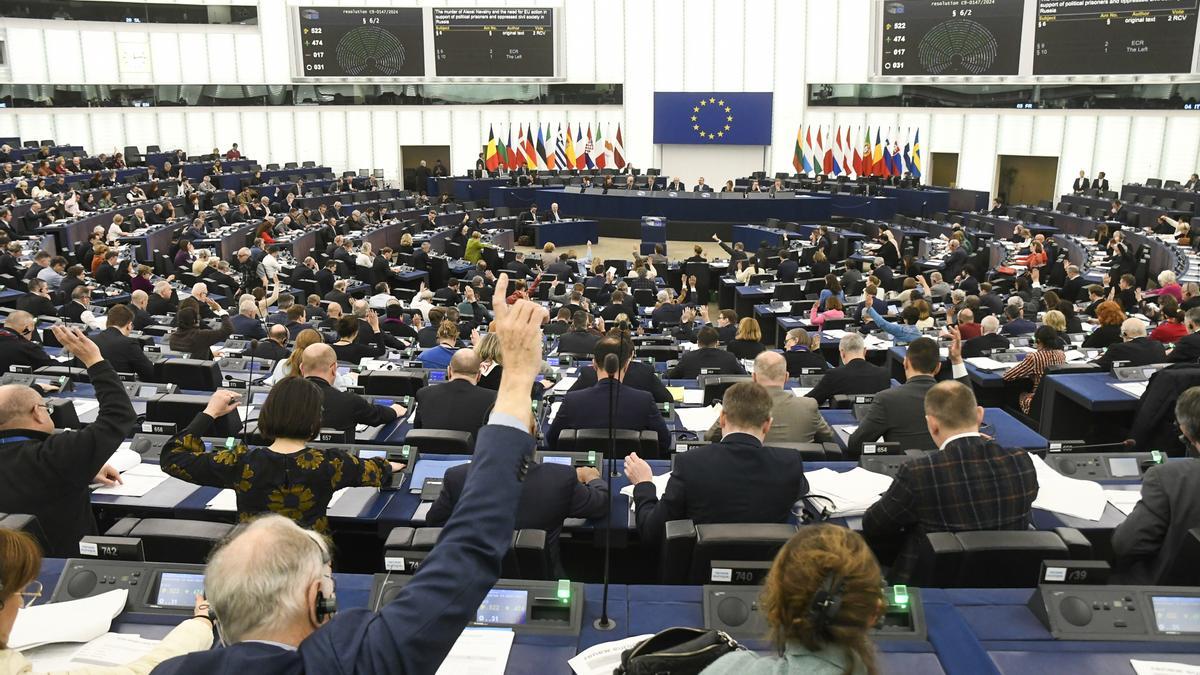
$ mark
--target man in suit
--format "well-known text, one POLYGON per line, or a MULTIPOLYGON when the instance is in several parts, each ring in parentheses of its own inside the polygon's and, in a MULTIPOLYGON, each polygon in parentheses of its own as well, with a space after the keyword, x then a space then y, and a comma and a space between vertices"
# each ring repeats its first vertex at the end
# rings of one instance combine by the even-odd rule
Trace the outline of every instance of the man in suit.
POLYGON ((725 394, 723 407, 718 420, 722 431, 722 442, 677 455, 672 473, 661 499, 657 497, 650 466, 635 453, 625 458, 624 471, 632 485, 638 533, 644 542, 654 546, 663 537, 665 522, 687 518, 698 524, 717 523, 786 523, 795 502, 809 491, 800 454, 794 450, 766 447, 764 441, 772 426, 772 397, 761 385, 751 382, 734 384, 725 394))
POLYGON ((575 271, 574 267, 571 263, 570 257, 567 253, 563 253, 558 256, 557 260, 549 264, 546 268, 545 273, 555 275, 560 282, 569 283, 574 279, 575 271))
POLYGON ((560 212, 558 202, 553 202, 550 206, 550 211, 546 218, 547 222, 560 222, 566 219, 564 217, 560 212))
POLYGON ((607 336, 596 343, 593 364, 597 374, 597 383, 593 388, 567 393, 547 435, 547 443, 551 449, 555 447, 563 429, 606 429, 609 425, 609 396, 615 394, 619 401, 612 420, 614 428, 637 431, 652 430, 657 433, 660 453, 666 455, 670 446, 671 437, 664 420, 650 394, 622 383, 633 355, 632 343, 627 339, 615 336, 607 336), (610 356, 618 362, 612 374, 605 370, 606 359, 610 356))
POLYGON ((115 370, 103 357, 98 347, 77 329, 54 325, 54 335, 86 368, 100 406, 95 420, 80 431, 55 433, 55 425, 40 394, 28 387, 16 385, 0 386, 0 408, 7 411, 0 425, 0 512, 32 514, 37 517, 48 539, 47 555, 68 556, 77 553, 80 537, 98 532, 91 505, 89 485, 96 482, 114 486, 119 480, 119 473, 105 463, 135 426, 137 415, 115 370))
POLYGON ((790 283, 794 282, 799 270, 798 252, 788 250, 781 253, 781 260, 776 271, 776 277, 779 282, 784 283, 790 283))
POLYGON ((1184 315, 1184 324, 1189 333, 1177 341, 1168 355, 1168 362, 1182 362, 1195 363, 1200 360, 1200 307, 1193 307, 1192 309, 1188 309, 1184 315))
POLYGON ((1098 173, 1098 177, 1092 182, 1091 188, 1103 192, 1109 192, 1109 182, 1105 176, 1105 172, 1102 171, 1098 173))
POLYGON ((1072 188, 1073 192, 1077 194, 1087 191, 1090 186, 1090 182, 1086 177, 1086 173, 1084 170, 1080 170, 1078 177, 1074 180, 1072 188))
POLYGON ((514 279, 525 279, 532 275, 532 269, 525 263, 525 256, 522 252, 517 252, 512 260, 507 263, 504 268, 510 275, 514 279))
POLYGON ((44 280, 35 278, 28 282, 28 294, 18 299, 17 308, 34 316, 57 316, 57 310, 49 294, 49 287, 44 280))
POLYGON ((815 343, 804 329, 798 328, 789 330, 785 337, 784 350, 784 356, 790 376, 798 377, 803 369, 817 369, 823 372, 828 370, 829 366, 820 350, 819 342, 815 343))
POLYGON ((93 339, 103 356, 118 373, 135 373, 140 381, 151 381, 155 379, 154 365, 149 361, 140 342, 129 337, 133 324, 134 314, 128 307, 120 303, 110 308, 106 314, 106 329, 97 333, 93 339))
POLYGON ((676 176, 667 184, 666 191, 671 192, 677 192, 686 191, 686 186, 680 178, 676 176))
POLYGON ((129 308, 133 314, 133 330, 141 331, 154 323, 152 316, 148 313, 147 308, 149 301, 149 295, 143 290, 138 289, 132 293, 129 308))
POLYGON ((1005 307, 1004 314, 1006 321, 1000 332, 1006 336, 1017 336, 1031 334, 1036 330, 1037 324, 1024 318, 1023 313, 1023 303, 1016 304, 1011 302, 1005 307))
POLYGON ((247 671, 305 673, 326 673, 342 669, 358 672, 431 673, 436 670, 497 580, 501 561, 508 552, 534 444, 527 431, 533 424, 529 394, 540 362, 539 326, 545 313, 531 303, 516 304, 515 311, 531 318, 525 330, 515 331, 504 350, 505 371, 495 414, 480 434, 479 451, 471 465, 457 504, 433 551, 392 602, 385 603, 377 612, 347 612, 334 621, 319 607, 335 593, 330 551, 323 542, 280 516, 265 517, 250 524, 214 553, 209 563, 206 596, 221 621, 224 648, 197 652, 165 662, 157 670, 168 675, 247 671))
POLYGON ((730 309, 723 309, 719 311, 716 327, 720 344, 726 344, 733 340, 736 335, 738 319, 736 313, 730 309))
MULTIPOLYGON (((755 359, 752 380, 762 386, 769 394, 772 402, 770 414, 771 427, 762 441, 766 446, 775 443, 805 443, 834 441, 832 429, 821 415, 816 401, 807 397, 798 397, 787 388, 788 376, 787 364, 782 355, 774 351, 763 351, 755 359)), ((719 424, 715 422, 705 436, 706 440, 719 441, 723 433, 719 424)))
POLYGON ((252 297, 246 297, 239 302, 239 313, 230 320, 233 327, 233 333, 251 340, 260 340, 267 337, 267 333, 257 315, 258 310, 257 303, 252 297))
POLYGON ((924 397, 921 423, 925 424, 938 452, 928 453, 901 466, 890 488, 864 515, 862 532, 876 552, 900 544, 900 551, 888 575, 889 582, 907 583, 915 571, 919 541, 926 533, 986 530, 1025 530, 1029 526, 1033 502, 1039 490, 1033 462, 1024 450, 1007 450, 978 432, 984 416, 984 408, 978 407, 970 386, 957 382, 942 382, 930 388, 924 397))
POLYGON ((587 312, 580 310, 573 313, 571 329, 560 336, 557 349, 558 353, 579 354, 591 355, 601 337, 589 330, 590 316, 587 312))
POLYGON ((1010 343, 1007 338, 999 334, 1000 326, 998 318, 990 315, 983 318, 979 323, 981 335, 963 341, 963 358, 974 358, 984 356, 985 351, 1002 350, 1010 348, 1010 343))
POLYGON ((695 379, 703 369, 718 369, 719 374, 745 374, 745 370, 736 356, 720 347, 718 331, 711 326, 705 326, 696 333, 697 349, 684 353, 676 364, 666 374, 667 379, 695 379))
POLYGON ((1112 545, 1117 579, 1122 583, 1144 585, 1179 583, 1164 577, 1177 560, 1191 529, 1200 527, 1200 500, 1195 489, 1200 482, 1200 460, 1196 459, 1200 445, 1200 387, 1192 387, 1180 394, 1175 406, 1175 419, 1187 443, 1187 458, 1153 466, 1146 471, 1142 479, 1140 500, 1129 515, 1112 533, 1112 545))
POLYGON ((1087 285, 1087 281, 1082 276, 1078 267, 1064 260, 1066 279, 1059 294, 1062 298, 1067 300, 1072 303, 1080 302, 1086 298, 1085 289, 1087 285))
POLYGON ((430 242, 427 240, 420 243, 420 247, 413 252, 410 265, 414 270, 421 271, 428 271, 430 252, 430 242))
POLYGON ((447 379, 445 383, 436 383, 421 388, 415 395, 417 407, 413 422, 413 428, 444 429, 469 432, 474 436, 485 423, 496 400, 496 391, 476 386, 480 376, 480 359, 472 348, 457 350, 452 357, 446 373, 447 379))
POLYGON ((343 312, 350 312, 351 308, 349 295, 345 292, 348 287, 348 282, 344 279, 340 279, 334 283, 334 289, 323 296, 323 300, 333 303, 339 304, 342 308, 343 312))
POLYGON ((955 239, 951 239, 948 243, 948 252, 944 260, 944 268, 943 277, 949 279, 956 279, 961 273, 968 259, 968 255, 964 249, 962 249, 959 241, 955 239))
MULTIPOLYGON (((652 365, 636 361, 631 361, 628 366, 622 382, 625 386, 651 393, 656 403, 666 403, 674 399, 652 365)), ((591 365, 584 365, 578 369, 576 381, 568 391, 572 392, 587 389, 594 387, 597 381, 596 369, 591 365)))
POLYGON ((554 319, 553 319, 542 328, 545 335, 559 336, 566 332, 570 328, 572 312, 568 309, 564 307, 558 310, 554 319))
POLYGON ((1151 340, 1147 337, 1146 325, 1142 320, 1131 317, 1122 322, 1121 331, 1122 342, 1113 343, 1107 349, 1094 363, 1104 369, 1111 369, 1116 362, 1124 362, 1124 366, 1140 366, 1167 362, 1167 356, 1162 342, 1151 340))
POLYGON ((437 290, 434 294, 434 299, 439 300, 451 306, 457 305, 463 300, 460 291, 460 281, 457 277, 452 277, 447 280, 447 286, 437 290))
POLYGON ((713 188, 705 183, 705 179, 701 176, 696 184, 693 189, 694 192, 713 192, 713 188))
POLYGON ((836 395, 875 394, 890 387, 891 379, 887 369, 867 362, 865 344, 861 334, 854 332, 845 334, 839 341, 839 352, 842 365, 825 372, 818 384, 806 395, 821 405, 836 395))
POLYGON ((322 417, 322 427, 337 429, 354 433, 356 425, 378 426, 387 424, 407 414, 407 409, 397 403, 387 406, 374 405, 358 395, 338 390, 332 386, 337 376, 337 361, 335 351, 328 344, 318 343, 306 348, 301 357, 301 374, 316 384, 324 394, 322 417))
POLYGON ((732 269, 739 260, 745 260, 747 255, 744 249, 744 243, 740 242, 736 242, 731 246, 727 243, 723 241, 714 233, 712 239, 729 255, 729 259, 732 269))
POLYGON ((8 373, 13 365, 22 365, 37 368, 50 365, 54 363, 40 342, 35 342, 36 322, 34 316, 20 309, 10 313, 5 320, 3 328, 0 328, 0 373, 8 373))
MULTIPOLYGON (((882 437, 885 442, 898 442, 902 452, 910 449, 927 450, 937 448, 924 422, 923 403, 926 394, 935 383, 935 377, 942 365, 937 341, 927 337, 921 337, 908 344, 903 364, 906 376, 904 385, 879 392, 847 442, 847 458, 856 459, 861 455, 863 442, 873 442, 882 437)), ((961 339, 956 329, 951 329, 953 341, 949 351, 954 379, 970 384, 961 353, 961 339)))
POLYGON ((153 289, 153 293, 148 299, 146 310, 151 316, 161 316, 173 313, 177 310, 179 302, 174 290, 168 282, 160 280, 156 282, 153 289))
POLYGON ((289 336, 288 328, 281 324, 275 324, 270 327, 266 339, 259 340, 251 353, 256 360, 267 362, 275 362, 286 359, 291 355, 291 351, 287 347, 289 336))
POLYGON ((316 283, 315 292, 319 295, 323 297, 332 290, 336 279, 336 273, 337 265, 336 261, 329 260, 322 269, 315 274, 315 281, 316 283))

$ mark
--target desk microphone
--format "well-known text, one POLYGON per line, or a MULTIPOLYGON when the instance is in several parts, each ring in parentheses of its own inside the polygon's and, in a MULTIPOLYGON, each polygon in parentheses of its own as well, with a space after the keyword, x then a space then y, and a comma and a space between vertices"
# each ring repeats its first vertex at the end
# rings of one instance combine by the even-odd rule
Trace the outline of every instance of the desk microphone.
POLYGON ((256 351, 259 341, 253 338, 250 343, 251 356, 246 381, 246 387, 247 391, 246 398, 246 418, 242 420, 243 424, 241 438, 243 444, 246 444, 246 439, 248 426, 249 410, 253 400, 252 391, 254 368, 254 364, 256 356, 256 351))
MULTIPOLYGON (((1104 443, 1077 445, 1069 445, 1060 448, 1059 452, 1072 453, 1085 450, 1093 450, 1103 448, 1127 448, 1132 449, 1135 445, 1134 439, 1127 439, 1122 441, 1110 443, 1104 443)), ((1051 445, 1056 441, 1050 441, 1051 445)))
POLYGON ((615 440, 615 397, 619 383, 617 379, 621 364, 620 356, 610 353, 605 356, 603 366, 609 378, 609 398, 608 433, 609 442, 608 465, 606 476, 609 500, 609 508, 604 535, 604 550, 602 612, 600 617, 594 621, 593 625, 597 630, 610 631, 616 627, 616 623, 608 615, 608 601, 610 581, 611 532, 613 526, 612 519, 613 501, 612 480, 615 470, 616 445, 615 440))

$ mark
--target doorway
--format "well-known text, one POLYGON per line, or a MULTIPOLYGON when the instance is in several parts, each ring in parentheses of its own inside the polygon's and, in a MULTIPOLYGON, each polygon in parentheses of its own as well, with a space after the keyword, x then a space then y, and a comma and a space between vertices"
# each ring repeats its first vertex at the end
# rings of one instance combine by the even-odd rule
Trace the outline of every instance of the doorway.
POLYGON ((1058 162, 1058 157, 1000 155, 998 159, 997 174, 997 189, 996 194, 1002 196, 1005 204, 1021 204, 1036 205, 1040 202, 1054 201, 1058 162))
POLYGON ((404 179, 404 189, 418 191, 427 190, 427 186, 415 184, 415 171, 421 160, 425 160, 431 171, 439 160, 445 168, 447 177, 453 175, 450 163, 449 146, 422 145, 405 145, 400 147, 401 163, 404 179))
POLYGON ((930 155, 930 185, 941 187, 956 187, 958 170, 959 153, 933 152, 930 155))

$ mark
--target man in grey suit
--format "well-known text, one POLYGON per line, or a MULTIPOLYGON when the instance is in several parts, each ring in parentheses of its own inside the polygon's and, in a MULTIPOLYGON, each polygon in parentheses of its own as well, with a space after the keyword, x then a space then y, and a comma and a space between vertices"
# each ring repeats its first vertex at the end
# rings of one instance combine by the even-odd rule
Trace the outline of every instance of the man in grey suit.
POLYGON ((1200 482, 1200 461, 1196 457, 1200 447, 1200 387, 1191 387, 1179 396, 1175 408, 1175 416, 1179 427, 1189 444, 1192 457, 1155 466, 1147 470, 1142 480, 1141 499, 1127 518, 1112 533, 1112 543, 1116 572, 1120 582, 1141 585, 1178 584, 1163 577, 1178 556, 1190 529, 1200 527, 1200 495, 1195 488, 1200 482))
MULTIPOLYGON (((847 459, 856 459, 861 455, 864 442, 872 442, 881 437, 887 442, 898 442, 901 451, 911 449, 933 450, 937 448, 929 432, 925 421, 924 404, 925 393, 936 383, 935 377, 942 365, 937 341, 923 336, 908 344, 904 362, 906 381, 902 386, 890 388, 876 395, 870 407, 847 443, 847 459)), ((961 352, 961 335, 956 328, 951 328, 952 342, 949 353, 954 379, 970 386, 961 352)))
MULTIPOLYGON (((818 410, 817 402, 813 399, 796 395, 786 388, 788 375, 786 360, 780 352, 764 351, 755 358, 752 379, 768 392, 772 400, 771 417, 771 427, 762 442, 767 445, 782 442, 808 443, 833 441, 833 432, 818 410)), ((722 432, 718 421, 707 431, 706 440, 720 441, 722 432)))

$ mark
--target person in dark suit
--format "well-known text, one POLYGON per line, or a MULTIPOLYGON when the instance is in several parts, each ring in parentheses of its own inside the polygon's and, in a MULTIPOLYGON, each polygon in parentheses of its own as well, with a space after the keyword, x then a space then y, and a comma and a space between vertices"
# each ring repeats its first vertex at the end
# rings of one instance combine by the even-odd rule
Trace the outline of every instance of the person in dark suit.
POLYGON ((259 340, 258 345, 251 351, 256 360, 275 362, 286 359, 291 355, 291 351, 287 348, 289 333, 288 328, 281 324, 273 324, 270 329, 266 339, 259 340))
POLYGON ((325 266, 315 274, 315 280, 316 284, 315 293, 322 297, 332 291, 336 280, 336 273, 337 265, 336 261, 331 260, 326 262, 325 266))
POLYGON ((1105 176, 1105 172, 1102 171, 1098 173, 1097 178, 1092 181, 1091 188, 1102 192, 1109 192, 1109 182, 1105 176))
POLYGON ((420 271, 428 271, 430 252, 430 241, 423 241, 418 249, 413 252, 410 265, 414 269, 420 271))
POLYGON ((729 255, 729 259, 731 266, 730 271, 732 272, 738 261, 747 259, 747 255, 744 249, 744 243, 740 242, 736 242, 731 246, 726 242, 722 241, 715 233, 712 237, 714 242, 729 255))
POLYGON ((664 420, 650 394, 622 383, 633 355, 632 342, 616 336, 607 336, 595 344, 593 364, 599 381, 592 388, 567 394, 547 434, 547 443, 552 449, 556 446, 560 433, 565 429, 606 429, 609 425, 609 397, 614 394, 620 398, 611 423, 615 428, 638 431, 651 429, 657 433, 660 453, 665 456, 670 447, 671 437, 664 420), (614 371, 610 374, 605 368, 606 362, 614 371))
POLYGON ((1172 585, 1180 583, 1165 577, 1176 561, 1189 535, 1189 530, 1200 526, 1200 499, 1194 487, 1200 483, 1200 461, 1196 458, 1200 443, 1200 387, 1191 387, 1180 395, 1175 404, 1174 417, 1187 443, 1187 458, 1153 466, 1146 471, 1142 479, 1140 500, 1129 515, 1112 533, 1112 546, 1114 558, 1114 582, 1141 585, 1172 585))
POLYGON ((434 294, 434 299, 451 306, 459 304, 462 300, 460 290, 460 282, 458 278, 452 277, 447 280, 447 286, 437 290, 434 294))
POLYGON ((375 612, 346 612, 331 622, 323 599, 331 599, 336 591, 328 546, 283 518, 272 516, 252 523, 214 553, 209 562, 205 594, 220 617, 225 648, 192 653, 163 663, 157 670, 168 675, 250 671, 302 673, 323 673, 343 670, 359 672, 434 673, 497 580, 501 562, 509 550, 525 476, 535 443, 526 430, 532 426, 529 395, 540 360, 538 327, 546 313, 529 303, 518 303, 512 311, 533 319, 513 333, 512 347, 527 347, 529 353, 506 349, 504 360, 516 373, 505 373, 496 413, 480 434, 478 455, 470 468, 459 501, 442 532, 436 548, 395 598, 375 612), (257 590, 258 595, 247 596, 242 585, 257 590), (245 575, 260 575, 248 583, 245 575), (285 579, 268 575, 289 574, 285 579))
MULTIPOLYGON (((911 449, 928 450, 937 448, 924 421, 923 402, 926 394, 936 381, 935 377, 942 365, 937 341, 924 336, 908 344, 904 361, 906 381, 903 385, 879 392, 847 443, 847 458, 857 459, 861 455, 863 442, 872 442, 881 437, 887 442, 898 442, 902 451, 911 449)), ((961 340, 956 329, 952 329, 953 341, 949 352, 955 379, 970 384, 961 355, 961 340)))
MULTIPOLYGON (((655 370, 653 366, 639 361, 631 361, 622 380, 623 385, 651 393, 656 403, 666 403, 674 399, 655 370)), ((596 369, 591 365, 584 365, 578 369, 576 381, 569 390, 571 392, 589 389, 597 383, 596 369)))
POLYGON ((152 294, 148 297, 146 311, 152 316, 162 316, 176 312, 179 306, 179 302, 178 298, 170 284, 165 281, 160 281, 155 283, 152 294))
POLYGON ((943 278, 951 280, 956 279, 961 273, 968 259, 968 254, 961 246, 958 240, 952 238, 948 243, 948 252, 944 260, 943 278))
POLYGON ((667 379, 695 379, 703 369, 718 369, 719 374, 745 374, 745 370, 736 355, 720 347, 718 331, 711 326, 705 326, 696 333, 697 349, 684 353, 676 364, 666 374, 667 379))
POLYGON ((267 337, 267 332, 258 316, 258 309, 256 301, 251 297, 246 297, 239 302, 239 313, 230 319, 234 334, 239 335, 244 338, 254 340, 260 340, 267 337))
POLYGON ((456 351, 452 357, 446 373, 447 381, 422 387, 415 395, 417 406, 413 422, 413 428, 443 429, 469 432, 474 436, 485 423, 496 400, 496 391, 476 386, 480 376, 480 361, 475 351, 468 348, 456 351))
POLYGON ((579 354, 591 355, 600 337, 589 329, 590 317, 587 312, 581 310, 573 313, 571 329, 560 336, 557 349, 558 353, 579 354))
POLYGON ((1087 282, 1081 274, 1078 267, 1070 264, 1064 260, 1066 278, 1062 286, 1062 290, 1059 294, 1062 298, 1072 303, 1076 303, 1086 299, 1086 292, 1087 282))
POLYGON ((1087 179, 1085 171, 1081 170, 1078 177, 1074 180, 1072 188, 1074 193, 1081 193, 1087 191, 1090 187, 1090 181, 1087 179))
POLYGON ((1121 324, 1121 342, 1113 343, 1094 363, 1104 369, 1111 369, 1115 362, 1125 362, 1124 366, 1140 366, 1167 362, 1167 356, 1162 342, 1148 339, 1146 325, 1142 320, 1130 317, 1121 324))
POLYGON ((806 396, 813 398, 821 405, 836 395, 875 394, 890 387, 891 379, 888 369, 867 362, 865 346, 862 336, 857 333, 848 333, 839 340, 839 352, 842 365, 825 372, 818 383, 806 396))
POLYGON ((17 310, 10 313, 5 319, 3 328, 0 328, 0 373, 10 372, 12 365, 22 365, 37 368, 50 365, 54 363, 40 342, 33 341, 36 331, 36 321, 33 315, 21 310, 17 310))
POLYGON ((765 388, 754 382, 736 383, 726 391, 719 419, 722 435, 721 442, 678 455, 662 498, 657 497, 651 467, 635 453, 625 458, 624 471, 632 485, 638 534, 649 545, 662 540, 665 522, 689 518, 696 524, 719 523, 787 523, 795 502, 809 491, 801 456, 793 450, 765 447, 762 440, 771 428, 772 398, 765 388))
POLYGON ((374 405, 358 395, 338 390, 332 386, 337 376, 337 359, 333 348, 323 343, 317 343, 306 348, 302 355, 300 374, 319 386, 324 394, 322 417, 322 427, 345 431, 354 434, 356 425, 378 426, 387 424, 407 414, 407 408, 398 404, 387 406, 374 405))
POLYGON ((902 465, 886 493, 864 514, 862 534, 877 552, 900 543, 900 551, 888 576, 889 582, 907 583, 915 571, 919 541, 925 533, 946 531, 1023 530, 1029 527, 1033 502, 1038 493, 1038 481, 1032 460, 1024 450, 1007 450, 978 432, 985 412, 978 406, 970 386, 957 382, 942 382, 931 387, 923 397, 921 423, 925 424, 938 452, 925 454, 902 465))
POLYGON ((543 327, 544 334, 556 336, 561 335, 570 329, 571 311, 564 307, 559 309, 554 319, 553 319, 543 327))
POLYGON ((532 270, 525 262, 525 255, 519 252, 515 254, 514 259, 510 261, 505 265, 504 269, 509 272, 514 279, 525 279, 532 275, 532 270))
POLYGON ((719 340, 721 344, 727 344, 735 338, 737 330, 738 318, 736 313, 730 309, 721 309, 718 315, 716 326, 719 340))
POLYGON ((704 177, 699 177, 697 184, 693 187, 693 192, 713 192, 713 188, 709 185, 705 183, 704 177))
POLYGON ((57 310, 49 295, 48 283, 41 279, 31 279, 28 283, 28 294, 18 299, 17 308, 34 316, 57 316, 57 310))
POLYGON ((54 325, 52 329, 57 340, 84 364, 100 405, 96 419, 81 431, 56 433, 49 411, 40 395, 29 387, 13 385, 0 389, 0 406, 8 412, 0 425, 0 512, 32 514, 37 517, 48 540, 47 555, 68 556, 77 554, 80 537, 98 532, 90 501, 89 485, 96 482, 114 486, 120 474, 106 462, 135 426, 137 415, 115 370, 103 357, 97 346, 77 329, 54 325))
POLYGON ((323 296, 323 300, 340 305, 343 312, 347 313, 351 311, 351 307, 350 298, 346 291, 348 287, 348 282, 344 279, 340 279, 334 283, 333 290, 327 293, 323 296))
POLYGON ((1195 307, 1184 313, 1184 325, 1189 333, 1177 341, 1168 356, 1168 362, 1182 362, 1195 363, 1200 361, 1200 307, 1195 307))
POLYGON ((555 262, 550 263, 545 270, 545 273, 555 275, 560 282, 569 283, 574 280, 576 270, 570 261, 570 256, 566 253, 562 253, 555 262))
POLYGON ((829 369, 829 365, 820 351, 819 341, 815 342, 804 329, 797 328, 789 330, 785 337, 784 354, 790 376, 797 377, 801 374, 801 369, 817 369, 823 372, 829 369))
POLYGON ((981 334, 977 337, 963 341, 963 358, 969 358, 983 357, 985 351, 1004 350, 1010 348, 1010 343, 1008 339, 999 334, 1000 326, 998 318, 990 315, 983 318, 979 323, 981 334))
POLYGON ((154 366, 147 357, 140 342, 129 337, 133 323, 133 312, 125 305, 119 304, 109 308, 106 314, 106 328, 95 335, 93 340, 106 360, 120 373, 135 373, 140 381, 155 381, 154 366))

